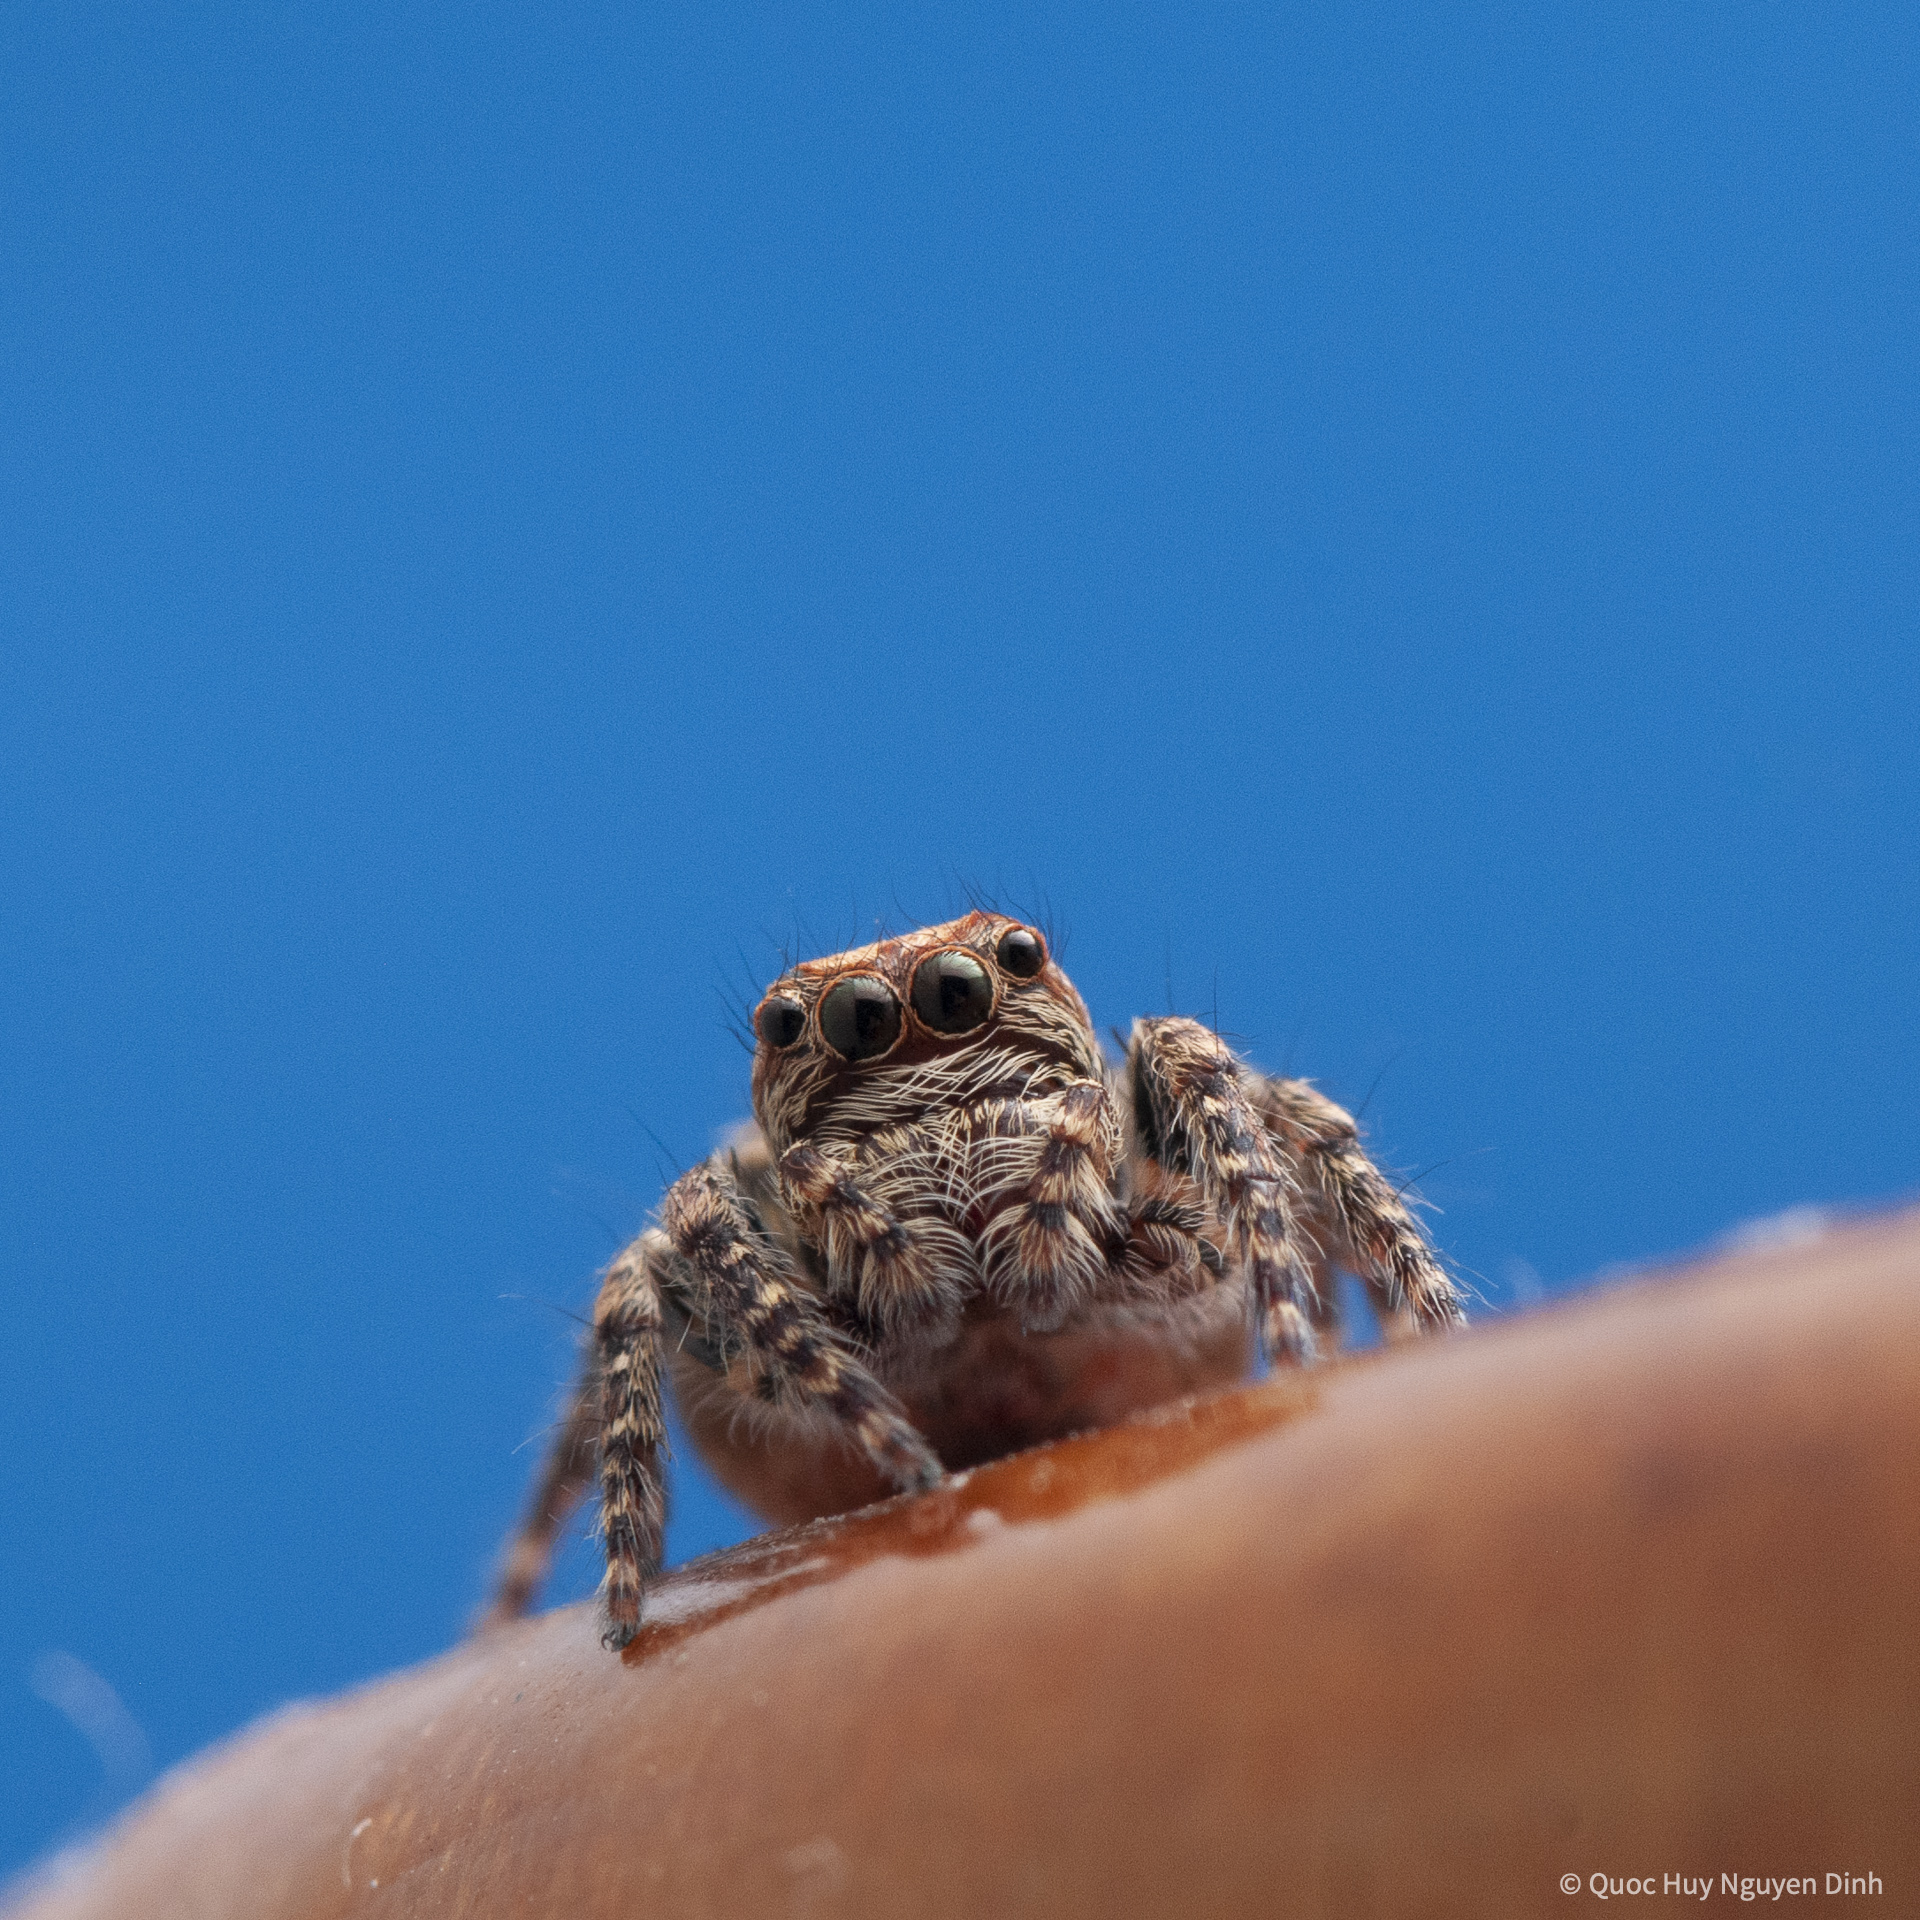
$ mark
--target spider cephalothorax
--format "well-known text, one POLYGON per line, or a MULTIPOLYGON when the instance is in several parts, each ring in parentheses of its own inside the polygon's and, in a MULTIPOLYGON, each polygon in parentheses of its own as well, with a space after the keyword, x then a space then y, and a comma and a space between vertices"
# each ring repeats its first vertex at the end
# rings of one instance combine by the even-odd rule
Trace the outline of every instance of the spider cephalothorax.
POLYGON ((653 1226, 608 1268, 573 1409, 508 1564, 494 1613, 522 1612, 544 1574, 554 1534, 598 1465, 607 1553, 607 1640, 623 1646, 637 1628, 644 1582, 658 1566, 664 1511, 662 1385, 669 1370, 690 1430, 724 1481, 778 1520, 835 1510, 1035 1441, 1111 1419, 1245 1368, 1249 1332, 1281 1363, 1307 1362, 1333 1327, 1332 1265, 1358 1272, 1394 1332, 1457 1323, 1460 1298, 1413 1218, 1361 1148, 1353 1121, 1303 1081, 1264 1079, 1204 1026, 1180 1017, 1136 1021, 1124 1063, 1105 1062, 1084 1004, 1033 927, 981 911, 958 921, 794 967, 769 989, 755 1013, 754 1123, 671 1187, 653 1226))

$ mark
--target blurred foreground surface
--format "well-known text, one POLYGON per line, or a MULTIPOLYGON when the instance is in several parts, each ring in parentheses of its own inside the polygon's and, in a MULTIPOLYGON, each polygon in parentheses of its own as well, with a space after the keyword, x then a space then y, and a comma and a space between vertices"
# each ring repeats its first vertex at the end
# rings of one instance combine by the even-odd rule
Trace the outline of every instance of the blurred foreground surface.
POLYGON ((655 1593, 650 1624, 623 1659, 601 1652, 590 1613, 567 1608, 331 1704, 290 1710, 169 1778, 91 1855, 28 1896, 16 1919, 318 1920, 335 1915, 1138 1914, 1569 1914, 1591 1903, 1590 1876, 1782 1876, 1877 1875, 1885 1912, 1920 1912, 1920 1213, 1846 1227, 1810 1245, 1742 1255, 1451 1339, 1219 1395, 989 1466, 927 1496, 772 1536, 681 1570, 655 1593))

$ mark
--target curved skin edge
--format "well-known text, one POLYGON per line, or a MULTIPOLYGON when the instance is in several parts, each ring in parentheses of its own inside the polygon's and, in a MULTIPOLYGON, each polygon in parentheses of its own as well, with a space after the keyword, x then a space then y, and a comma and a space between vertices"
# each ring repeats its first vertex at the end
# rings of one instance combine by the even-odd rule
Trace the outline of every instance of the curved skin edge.
POLYGON ((1920 1635, 1920 1213, 1845 1227, 1808 1246, 1739 1255, 1454 1337, 1212 1396, 982 1468, 926 1495, 768 1537, 670 1576, 625 1658, 603 1654, 588 1608, 562 1609, 324 1706, 288 1710, 169 1777, 85 1860, 27 1895, 14 1920, 402 1915, 1147 1914, 1284 1910, 1292 1914, 1566 1915, 1561 1875, 1733 1874, 1877 1873, 1893 1912, 1920 1904, 1920 1635))

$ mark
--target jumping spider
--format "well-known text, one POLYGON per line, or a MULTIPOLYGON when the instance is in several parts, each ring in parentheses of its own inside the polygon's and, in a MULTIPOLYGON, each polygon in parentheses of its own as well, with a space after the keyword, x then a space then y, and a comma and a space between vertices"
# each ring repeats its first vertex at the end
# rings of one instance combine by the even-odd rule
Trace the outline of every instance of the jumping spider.
POLYGON ((1461 1322, 1460 1296, 1411 1213, 1363 1150, 1352 1118, 1304 1081, 1261 1077, 1202 1024, 1179 1016, 1136 1021, 1121 1065, 1105 1062, 1083 1001, 1031 926, 977 911, 959 920, 791 968, 754 1013, 753 1124, 669 1188, 658 1217, 607 1269, 571 1410, 505 1565, 491 1617, 524 1613, 546 1573, 556 1532, 598 1469, 605 1537, 605 1642, 619 1649, 637 1632, 645 1585, 659 1568, 664 1524, 662 1375, 669 1371, 690 1431, 723 1480, 777 1520, 841 1510, 892 1490, 925 1489, 953 1470, 1245 1370, 1249 1332, 1278 1363, 1307 1363, 1334 1328, 1333 1264, 1357 1273, 1391 1332, 1423 1331, 1461 1322))

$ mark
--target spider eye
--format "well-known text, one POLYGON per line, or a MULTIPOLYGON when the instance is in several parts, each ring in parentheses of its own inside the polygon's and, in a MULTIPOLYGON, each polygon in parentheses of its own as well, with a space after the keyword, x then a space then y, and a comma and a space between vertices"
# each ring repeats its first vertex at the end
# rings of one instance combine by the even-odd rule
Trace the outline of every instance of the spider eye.
POLYGON ((897 997, 879 978, 855 975, 840 980, 822 999, 819 1010, 820 1030, 830 1046, 850 1060, 868 1059, 888 1052, 898 1039, 902 1028, 902 1010, 897 997))
POLYGON ((919 964, 912 979, 911 994, 916 1013, 927 1026, 940 1033, 959 1033, 978 1026, 991 1015, 993 999, 992 985, 986 969, 977 958, 962 952, 949 951, 933 954, 919 964))
POLYGON ((1003 936, 997 948, 997 958, 1001 967, 1008 973, 1020 978, 1031 978, 1039 974, 1046 964, 1047 956, 1045 945, 1038 935, 1026 928, 1014 928, 1003 936))
POLYGON ((755 1026, 761 1040, 771 1049, 777 1051, 787 1049, 800 1037, 805 1025, 805 1009, 798 1001, 782 996, 775 996, 763 1001, 755 1016, 755 1026))

